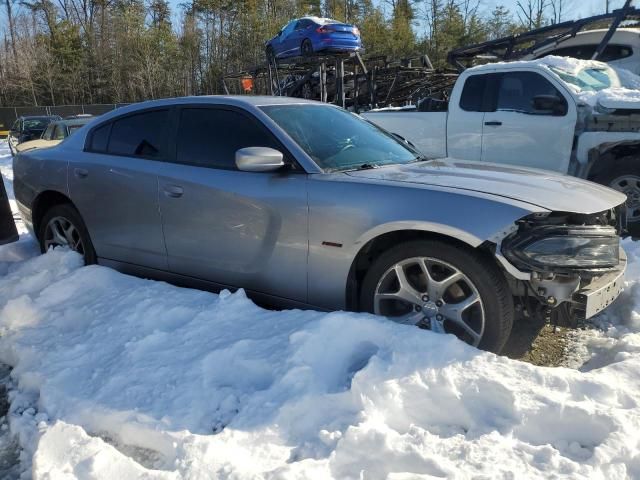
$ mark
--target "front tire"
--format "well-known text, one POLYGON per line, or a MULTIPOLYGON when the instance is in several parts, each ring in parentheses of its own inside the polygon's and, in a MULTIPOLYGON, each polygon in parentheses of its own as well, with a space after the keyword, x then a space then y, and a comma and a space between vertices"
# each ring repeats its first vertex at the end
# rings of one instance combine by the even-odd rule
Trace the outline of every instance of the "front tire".
POLYGON ((596 175, 593 179, 596 183, 608 186, 623 193, 627 196, 627 229, 630 235, 634 237, 640 237, 640 159, 632 157, 618 159, 612 167, 596 175))
POLYGON ((433 240, 402 243, 386 251, 375 260, 365 276, 361 290, 360 305, 363 310, 388 317, 392 320, 443 333, 452 333, 462 340, 481 349, 499 353, 508 339, 513 324, 514 314, 513 298, 505 277, 495 264, 488 259, 469 249, 433 240))
POLYGON ((39 226, 38 237, 39 242, 42 253, 46 253, 50 248, 61 246, 67 247, 79 253, 83 256, 85 264, 87 265, 96 263, 96 254, 87 229, 79 213, 76 208, 69 204, 60 204, 52 207, 45 213, 39 226))

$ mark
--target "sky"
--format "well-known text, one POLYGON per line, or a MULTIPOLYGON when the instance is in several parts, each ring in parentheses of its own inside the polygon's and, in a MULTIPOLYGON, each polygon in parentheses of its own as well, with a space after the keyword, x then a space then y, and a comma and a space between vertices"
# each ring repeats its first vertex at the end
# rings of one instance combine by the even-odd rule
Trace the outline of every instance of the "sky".
MULTIPOLYGON (((571 20, 604 13, 605 11, 606 0, 564 0, 566 6, 566 14, 563 13, 563 20, 571 20)), ((481 0, 481 10, 489 12, 497 5, 503 5, 508 8, 514 15, 518 9, 517 6, 517 0, 481 0)), ((609 0, 610 10, 622 7, 625 0, 609 0)), ((522 3, 526 3, 526 0, 522 0, 522 3)), ((636 0, 635 5, 639 2, 636 0)))

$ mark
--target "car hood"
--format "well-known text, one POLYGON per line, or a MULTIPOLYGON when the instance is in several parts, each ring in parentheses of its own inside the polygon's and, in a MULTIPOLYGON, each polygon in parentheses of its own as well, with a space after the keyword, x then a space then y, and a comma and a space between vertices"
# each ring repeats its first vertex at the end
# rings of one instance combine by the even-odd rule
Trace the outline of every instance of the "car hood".
POLYGON ((623 203, 626 199, 625 195, 612 189, 587 181, 568 176, 542 170, 480 162, 474 162, 451 159, 440 159, 423 162, 347 172, 351 176, 382 181, 445 187, 482 193, 511 199, 528 203, 548 210, 589 214, 607 210, 623 203))

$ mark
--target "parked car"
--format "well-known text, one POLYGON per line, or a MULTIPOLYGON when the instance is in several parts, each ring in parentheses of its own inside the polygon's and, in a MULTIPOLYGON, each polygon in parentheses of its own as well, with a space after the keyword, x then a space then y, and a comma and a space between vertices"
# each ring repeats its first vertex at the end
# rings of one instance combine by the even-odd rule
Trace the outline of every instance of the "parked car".
POLYGON ((18 144, 15 149, 18 153, 37 148, 44 148, 54 146, 58 144, 67 137, 95 118, 90 116, 86 117, 80 117, 82 118, 59 120, 50 123, 39 138, 18 144))
POLYGON ((59 116, 22 116, 16 119, 10 130, 8 138, 8 142, 11 153, 15 154, 17 150, 17 146, 22 143, 35 139, 40 138, 47 126, 53 121, 61 119, 59 116))
POLYGON ((426 108, 400 109, 384 109, 365 113, 364 117, 382 127, 401 136, 413 144, 425 155, 431 157, 448 156, 461 159, 511 164, 546 169, 591 180, 627 194, 627 215, 629 232, 640 237, 640 96, 631 91, 626 98, 620 90, 610 95, 601 95, 606 88, 623 86, 618 73, 605 63, 547 57, 535 61, 492 64, 471 68, 463 72, 456 82, 447 105, 440 102, 424 102, 426 108))
MULTIPOLYGON (((600 60, 609 64, 614 67, 622 68, 640 75, 640 28, 618 28, 605 48, 600 60)), ((545 57, 551 55, 588 60, 591 60, 608 29, 597 29, 579 32, 573 37, 558 44, 552 43, 537 50, 532 54, 523 59, 527 60, 545 57)))
POLYGON ((44 251, 60 244, 81 252, 87 264, 97 262, 126 272, 206 288, 244 288, 254 297, 276 304, 330 310, 367 310, 403 323, 455 334, 472 345, 498 352, 507 340, 514 318, 514 298, 530 311, 555 309, 575 318, 588 318, 608 306, 620 293, 626 260, 618 237, 624 223, 623 194, 597 184, 557 174, 510 166, 445 159, 428 161, 408 145, 356 115, 334 106, 295 98, 250 96, 224 97, 211 96, 158 100, 120 108, 101 117, 55 147, 24 152, 14 158, 14 189, 21 215, 44 251))
POLYGON ((363 49, 359 30, 356 26, 339 22, 331 19, 315 17, 304 17, 299 19, 292 20, 280 30, 277 35, 267 42, 266 47, 267 58, 284 58, 302 55, 309 56, 317 52, 324 52, 328 51, 339 52, 359 51, 363 49))

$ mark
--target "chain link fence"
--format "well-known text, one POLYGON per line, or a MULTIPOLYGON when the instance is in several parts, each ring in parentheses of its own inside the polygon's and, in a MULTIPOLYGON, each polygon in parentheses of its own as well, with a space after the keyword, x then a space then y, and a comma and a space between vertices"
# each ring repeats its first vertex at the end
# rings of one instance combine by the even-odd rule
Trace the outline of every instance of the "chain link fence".
POLYGON ((64 117, 81 114, 101 115, 114 109, 128 104, 93 104, 91 105, 73 105, 51 106, 8 107, 0 107, 0 136, 6 136, 11 126, 16 119, 21 116, 36 115, 58 115, 64 117))

